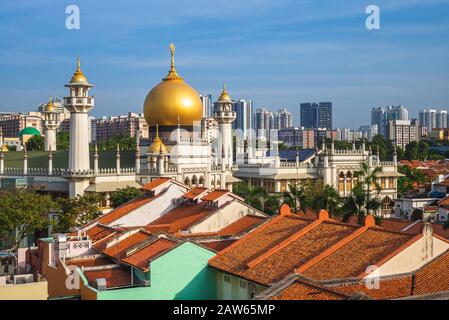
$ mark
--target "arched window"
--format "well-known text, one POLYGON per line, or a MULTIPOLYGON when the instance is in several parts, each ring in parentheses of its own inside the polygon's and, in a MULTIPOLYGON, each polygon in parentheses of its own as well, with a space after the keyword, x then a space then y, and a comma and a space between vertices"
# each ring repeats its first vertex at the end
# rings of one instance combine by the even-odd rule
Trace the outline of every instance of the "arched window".
POLYGON ((350 193, 352 190, 353 185, 352 184, 352 174, 349 170, 346 174, 346 189, 347 193, 350 193))
POLYGON ((190 186, 191 184, 190 185, 190 180, 187 176, 184 181, 184 184, 190 186))
POLYGON ((345 192, 344 191, 344 174, 342 171, 339 176, 338 191, 341 193, 345 192))
POLYGON ((195 174, 192 178, 192 185, 195 186, 198 184, 198 180, 195 174))
POLYGON ((199 181, 199 185, 204 186, 204 177, 202 176, 200 176, 199 181))

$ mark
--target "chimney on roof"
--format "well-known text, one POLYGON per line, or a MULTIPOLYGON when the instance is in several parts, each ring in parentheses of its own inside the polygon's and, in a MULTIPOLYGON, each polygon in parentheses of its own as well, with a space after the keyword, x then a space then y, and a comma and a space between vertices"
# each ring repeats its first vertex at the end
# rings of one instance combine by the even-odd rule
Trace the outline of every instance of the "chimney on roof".
POLYGON ((423 226, 423 238, 424 242, 423 243, 423 259, 426 261, 430 260, 433 256, 433 228, 430 222, 425 222, 423 226))

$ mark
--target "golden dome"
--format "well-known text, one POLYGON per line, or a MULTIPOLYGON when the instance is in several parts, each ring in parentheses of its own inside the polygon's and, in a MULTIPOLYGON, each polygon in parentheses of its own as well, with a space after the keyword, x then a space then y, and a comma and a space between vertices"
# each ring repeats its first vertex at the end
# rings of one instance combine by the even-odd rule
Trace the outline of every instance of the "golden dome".
POLYGON ((77 68, 75 72, 70 81, 70 83, 88 83, 88 81, 84 74, 83 73, 80 68, 80 59, 78 56, 77 61, 77 68))
POLYGON ((1 148, 1 152, 9 152, 9 150, 7 144, 4 144, 1 148))
POLYGON ((146 121, 149 125, 176 125, 179 119, 181 125, 192 126, 194 121, 200 121, 202 117, 202 103, 198 93, 183 80, 177 73, 174 64, 174 56, 175 46, 170 43, 171 59, 171 69, 161 83, 154 87, 147 95, 144 104, 144 113, 146 121))
POLYGON ((232 100, 229 94, 227 93, 225 84, 223 84, 223 89, 221 94, 218 100, 218 101, 223 102, 232 102, 232 100))
POLYGON ((153 138, 153 143, 150 145, 148 149, 148 153, 164 153, 164 154, 168 153, 167 147, 165 145, 159 137, 158 130, 158 124, 156 124, 156 135, 154 139, 153 138))
POLYGON ((46 106, 46 109, 45 110, 49 112, 55 111, 54 110, 54 105, 52 101, 52 98, 50 97, 49 101, 46 106))

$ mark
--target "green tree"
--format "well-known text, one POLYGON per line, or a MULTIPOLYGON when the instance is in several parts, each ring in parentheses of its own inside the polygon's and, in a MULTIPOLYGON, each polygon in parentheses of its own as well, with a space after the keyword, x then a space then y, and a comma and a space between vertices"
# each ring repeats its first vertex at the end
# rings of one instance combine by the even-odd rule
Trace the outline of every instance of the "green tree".
MULTIPOLYGON (((98 146, 99 150, 112 151, 116 151, 117 144, 119 144, 121 150, 127 151, 131 150, 135 150, 136 148, 137 141, 135 137, 126 136, 120 135, 114 135, 109 139, 104 141, 98 142, 98 146)), ((93 149, 95 144, 91 144, 91 149, 93 149)))
POLYGON ((264 212, 268 214, 269 215, 274 215, 278 213, 280 206, 281 199, 279 194, 274 194, 272 195, 268 195, 264 203, 264 212))
POLYGON ((56 146, 57 150, 69 150, 70 138, 70 136, 68 132, 65 132, 61 131, 57 133, 56 138, 56 146))
POLYGON ((28 236, 42 230, 48 228, 51 224, 48 214, 57 210, 57 206, 48 195, 38 194, 32 191, 26 190, 17 190, 15 191, 0 191, 0 243, 3 243, 9 250, 14 251, 18 249, 20 242, 28 236))
POLYGON ((102 214, 99 208, 99 204, 101 200, 101 196, 98 194, 86 194, 72 199, 66 198, 62 198, 58 199, 59 205, 60 203, 61 212, 59 216, 57 224, 55 227, 55 231, 60 232, 68 232, 76 228, 78 228, 95 219, 102 214))
POLYGON ((339 211, 342 204, 342 200, 337 191, 333 187, 328 185, 324 185, 322 192, 318 193, 316 197, 313 202, 312 208, 317 212, 323 209, 328 211, 330 215, 337 215, 339 211))
POLYGON ((110 199, 113 208, 116 208, 142 195, 143 193, 141 190, 134 187, 126 187, 128 188, 123 188, 113 192, 112 191, 110 199))
POLYGON ((299 184, 291 184, 289 185, 288 186, 288 191, 283 192, 282 195, 282 201, 290 206, 295 213, 301 210, 305 212, 308 208, 307 198, 306 195, 304 187, 299 184))
POLYGON ((241 182, 236 185, 234 191, 236 194, 240 195, 245 199, 244 201, 248 204, 259 210, 263 211, 264 207, 264 201, 267 197, 267 192, 263 188, 250 186, 247 182, 241 182))
POLYGON ((44 146, 45 140, 43 136, 36 135, 34 136, 33 136, 29 139, 28 140, 25 145, 26 145, 26 149, 29 151, 40 151, 44 150, 44 146))

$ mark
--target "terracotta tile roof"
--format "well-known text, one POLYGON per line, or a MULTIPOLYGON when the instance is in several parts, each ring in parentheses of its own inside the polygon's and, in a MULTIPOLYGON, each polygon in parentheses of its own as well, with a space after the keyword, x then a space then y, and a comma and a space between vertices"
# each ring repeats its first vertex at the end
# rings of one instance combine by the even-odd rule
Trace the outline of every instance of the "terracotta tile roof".
POLYGON ((382 219, 380 225, 380 227, 386 230, 393 231, 401 231, 405 228, 409 226, 414 222, 410 220, 392 219, 382 219))
POLYGON ((219 252, 235 242, 236 240, 219 240, 215 241, 211 241, 203 242, 198 242, 202 245, 213 250, 217 252, 219 252))
POLYGON ((375 227, 367 230, 334 251, 323 257, 305 270, 301 270, 304 276, 317 280, 341 279, 344 278, 357 277, 364 273, 368 266, 377 264, 383 259, 412 239, 413 235, 383 230, 379 228, 375 227))
POLYGON ((170 178, 166 178, 162 177, 160 178, 158 178, 146 184, 142 187, 142 189, 151 191, 157 187, 173 179, 170 178))
POLYGON ((364 282, 353 283, 331 286, 328 288, 341 293, 349 295, 357 293, 363 293, 374 299, 392 299, 420 295, 425 295, 443 292, 449 292, 449 251, 447 251, 428 263, 413 273, 388 277, 381 279, 378 288, 368 288, 364 282))
POLYGON ((92 241, 92 243, 94 243, 116 232, 118 232, 114 229, 103 225, 97 225, 87 230, 86 234, 92 241))
POLYGON ((424 266, 415 273, 415 287, 413 293, 415 295, 421 295, 434 293, 441 292, 449 292, 449 250, 444 253, 435 259, 424 266))
POLYGON ((168 232, 173 233, 180 231, 185 230, 192 225, 208 216, 217 210, 217 208, 207 207, 207 202, 202 202, 195 205, 182 204, 178 206, 169 212, 152 222, 146 226, 146 230, 151 232, 164 231, 168 232), (161 226, 164 228, 161 231, 161 226))
POLYGON ((199 187, 197 187, 190 190, 190 191, 184 194, 184 198, 192 200, 196 199, 199 196, 209 190, 210 189, 199 187))
POLYGON ((106 285, 108 289, 113 288, 128 286, 132 286, 131 279, 131 269, 127 267, 120 267, 118 268, 94 270, 85 271, 83 272, 88 281, 89 285, 94 288, 97 288, 96 280, 102 278, 106 279, 106 285))
POLYGON ((138 208, 154 200, 157 196, 155 197, 143 197, 137 198, 103 215, 94 221, 96 221, 102 224, 108 225, 138 208))
MULTIPOLYGON (((433 233, 445 239, 449 239, 449 227, 448 229, 444 229, 444 225, 439 223, 431 223, 433 229, 433 233)), ((405 230, 403 230, 403 232, 411 234, 417 234, 422 233, 424 222, 420 221, 411 226, 405 230)))
POLYGON ((238 235, 248 231, 259 225, 267 220, 267 218, 258 216, 250 215, 246 215, 241 218, 230 224, 224 228, 218 231, 218 235, 223 236, 227 236, 238 235))
POLYGON ((222 251, 215 257, 209 261, 209 265, 224 271, 235 274, 240 275, 244 274, 247 270, 247 263, 256 258, 294 234, 312 222, 311 220, 308 220, 291 215, 281 215, 274 218, 269 222, 264 224, 231 245, 222 251))
POLYGON ((81 258, 71 259, 67 259, 65 262, 67 266, 73 265, 79 267, 79 268, 84 267, 100 266, 105 265, 110 265, 115 263, 114 261, 107 257, 97 256, 93 256, 95 257, 81 258))
POLYGON ((116 237, 108 238, 108 241, 104 243, 98 244, 94 246, 98 249, 103 253, 115 259, 117 258, 121 259, 126 256, 126 251, 136 246, 141 244, 145 241, 152 239, 152 235, 146 232, 139 231, 135 233, 112 245, 108 246, 107 245, 112 242, 116 240, 116 237))
POLYGON ((227 190, 220 190, 216 189, 205 196, 203 197, 202 198, 203 201, 214 201, 225 195, 231 193, 227 190))
POLYGON ((373 286, 368 286, 363 282, 352 283, 335 286, 329 286, 329 289, 336 291, 342 294, 349 295, 353 295, 358 293, 362 293, 368 296, 373 299, 381 299, 383 300, 409 296, 412 291, 412 285, 411 276, 401 276, 397 277, 392 277, 388 279, 381 280, 377 287, 373 286))
POLYGON ((349 298, 349 296, 332 290, 321 286, 313 285, 312 284, 297 280, 287 287, 279 292, 271 296, 268 300, 341 300, 349 298))
POLYGON ((123 262, 133 266, 142 270, 146 272, 149 270, 149 261, 172 248, 177 245, 177 242, 168 239, 160 238, 129 255, 125 258, 121 260, 123 262))
POLYGON ((357 227, 331 222, 322 222, 298 237, 297 239, 288 243, 282 248, 276 251, 267 252, 267 257, 262 257, 260 262, 257 260, 247 265, 246 270, 241 270, 240 275, 247 279, 266 285, 272 284, 279 281, 288 275, 294 272, 297 267, 303 264, 335 243, 352 233, 357 227))

